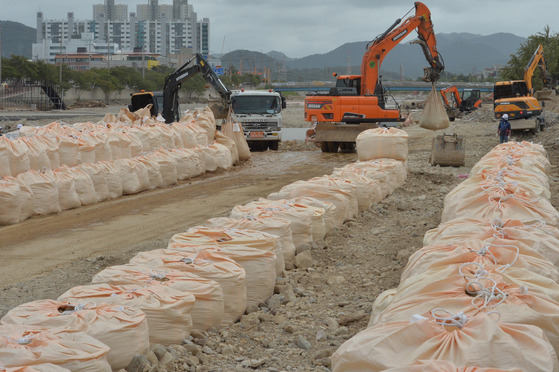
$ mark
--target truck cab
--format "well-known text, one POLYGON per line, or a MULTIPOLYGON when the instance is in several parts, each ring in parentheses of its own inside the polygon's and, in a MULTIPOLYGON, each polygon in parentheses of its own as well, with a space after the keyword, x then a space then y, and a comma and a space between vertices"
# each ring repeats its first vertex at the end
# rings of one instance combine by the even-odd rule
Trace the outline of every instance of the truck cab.
POLYGON ((243 90, 232 91, 231 97, 232 117, 233 121, 242 123, 244 135, 251 150, 277 150, 282 136, 281 128, 282 126, 282 109, 286 107, 286 99, 278 92, 271 90, 243 90))

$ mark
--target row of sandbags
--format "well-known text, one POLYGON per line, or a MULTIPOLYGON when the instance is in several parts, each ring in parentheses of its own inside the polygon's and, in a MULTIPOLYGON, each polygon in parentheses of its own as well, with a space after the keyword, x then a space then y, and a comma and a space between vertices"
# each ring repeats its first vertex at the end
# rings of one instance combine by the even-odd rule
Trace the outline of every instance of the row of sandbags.
POLYGON ((250 159, 250 152, 238 123, 228 123, 223 127, 224 133, 215 138, 216 128, 215 118, 208 107, 187 114, 179 121, 169 125, 149 117, 149 111, 143 109, 136 113, 131 113, 126 109, 121 110, 118 116, 107 114, 103 120, 97 123, 79 123, 71 125, 64 125, 56 122, 42 127, 23 126, 19 131, 20 138, 12 139, 0 136, 0 176, 16 176, 29 170, 53 170, 62 165, 72 167, 81 164, 91 164, 103 161, 115 161, 121 159, 132 159, 160 149, 172 150, 193 148, 212 144, 216 140, 231 149, 233 161, 250 159), (139 118, 133 121, 130 116, 139 118))
MULTIPOLYGON (((202 139, 187 143, 185 148, 173 146, 155 147, 164 144, 159 141, 152 146, 138 147, 136 151, 130 151, 130 145, 126 156, 118 156, 116 160, 96 161, 95 152, 87 162, 83 150, 87 147, 78 145, 80 140, 99 130, 100 124, 77 124, 73 126, 61 126, 57 123, 33 130, 41 133, 21 138, 23 142, 51 140, 59 145, 47 157, 45 151, 38 151, 42 156, 28 156, 24 159, 35 159, 33 169, 24 171, 14 176, 0 177, 0 226, 18 223, 34 215, 47 215, 119 197, 125 195, 138 193, 145 190, 171 186, 182 180, 188 179, 216 169, 228 169, 241 158, 237 149, 247 145, 241 131, 240 136, 233 127, 235 123, 226 123, 222 128, 224 132, 216 131, 215 124, 208 129, 211 133, 211 141, 209 145, 198 145, 209 141, 208 133, 197 124, 192 122, 188 124, 175 123, 170 126, 163 124, 154 125, 150 123, 132 129, 153 134, 160 138, 158 132, 163 131, 174 133, 179 140, 176 146, 183 146, 179 136, 181 129, 198 128, 198 134, 202 134, 202 139), (54 159, 71 159, 71 161, 63 161, 64 165, 51 169, 54 159), (50 132, 58 133, 58 137, 40 134, 50 132), (61 146, 72 142, 73 146, 61 146), (35 161, 44 157, 44 162, 35 161)), ((114 123, 105 129, 108 135, 99 136, 105 145, 99 148, 106 149, 111 154, 110 138, 130 137, 127 133, 111 130, 116 127, 114 123)), ((4 159, 13 159, 10 155, 4 159)), ((87 149, 98 148, 94 146, 87 149)))
POLYGON ((411 256, 402 274, 400 285, 379 295, 374 303, 369 327, 343 344, 332 357, 333 371, 559 371, 559 364, 556 353, 559 349, 559 259, 559 232, 557 224, 558 214, 549 202, 549 164, 543 147, 526 142, 518 143, 513 142, 497 146, 477 163, 468 178, 446 196, 440 226, 427 232, 424 239, 425 246, 411 256))
POLYGON ((276 277, 286 268, 285 263, 293 261, 297 247, 323 239, 327 233, 389 194, 406 180, 406 170, 402 162, 390 159, 381 159, 373 161, 351 164, 335 170, 331 175, 289 185, 270 197, 233 208, 229 217, 212 218, 205 223, 173 236, 165 249, 137 253, 128 264, 108 267, 95 275, 90 285, 71 288, 56 301, 44 300, 27 303, 10 310, 0 322, 0 336, 10 331, 10 337, 4 344, 0 343, 0 359, 4 355, 11 365, 53 363, 72 370, 64 360, 68 353, 57 354, 44 344, 34 344, 33 340, 48 337, 63 343, 68 336, 57 329, 80 329, 109 347, 104 349, 96 343, 78 346, 78 351, 71 351, 83 364, 79 370, 104 370, 123 368, 134 354, 146 352, 149 343, 177 344, 187 337, 192 329, 205 330, 229 325, 240 319, 247 307, 261 304, 273 295, 276 277), (31 353, 21 355, 17 353, 17 340, 32 341, 27 347, 31 353), (37 334, 29 335, 26 330, 31 326, 38 327, 37 334), (126 322, 127 336, 119 331, 126 322), (135 313, 133 309, 141 310, 145 317, 135 313), (104 328, 102 336, 97 331, 104 328), (131 341, 122 342, 123 337, 131 341))

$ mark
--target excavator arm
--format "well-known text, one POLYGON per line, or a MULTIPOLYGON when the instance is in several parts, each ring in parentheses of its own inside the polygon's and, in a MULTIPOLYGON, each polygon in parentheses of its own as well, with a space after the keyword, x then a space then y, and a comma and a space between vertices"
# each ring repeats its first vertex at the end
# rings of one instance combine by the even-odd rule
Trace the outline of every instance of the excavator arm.
POLYGON ((451 86, 440 91, 442 96, 443 101, 445 105, 446 106, 450 106, 448 99, 446 95, 448 93, 452 93, 455 101, 456 107, 460 107, 462 103, 462 98, 461 98, 457 87, 455 86, 451 86))
POLYGON ((166 77, 163 92, 163 105, 162 116, 168 124, 179 120, 179 112, 178 91, 180 90, 182 82, 186 81, 200 72, 203 77, 216 91, 220 95, 223 106, 230 107, 230 101, 231 91, 226 87, 201 54, 198 53, 175 71, 166 77))
POLYGON ((387 54, 409 34, 416 28, 418 35, 418 40, 414 42, 420 45, 430 66, 424 69, 424 80, 430 82, 437 82, 444 69, 444 64, 437 50, 435 37, 429 9, 422 2, 415 2, 415 15, 408 17, 402 23, 402 19, 398 19, 382 34, 367 45, 367 50, 363 57, 362 67, 361 76, 362 74, 361 95, 373 95, 379 78, 379 70, 382 63, 387 54))
POLYGON ((545 60, 543 52, 543 46, 540 44, 532 56, 524 71, 524 80, 527 84, 528 92, 532 92, 533 87, 532 84, 532 78, 535 70, 538 66, 541 70, 541 75, 543 82, 544 86, 550 86, 551 78, 546 66, 545 60))

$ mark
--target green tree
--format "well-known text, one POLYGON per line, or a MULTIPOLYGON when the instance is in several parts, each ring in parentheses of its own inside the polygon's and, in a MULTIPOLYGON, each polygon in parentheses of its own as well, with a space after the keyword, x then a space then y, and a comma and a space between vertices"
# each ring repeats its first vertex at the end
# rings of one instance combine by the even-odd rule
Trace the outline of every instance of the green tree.
MULTIPOLYGON (((516 53, 510 56, 510 61, 501 69, 501 75, 503 79, 512 80, 524 80, 524 71, 537 48, 541 44, 543 48, 544 56, 547 69, 551 76, 552 83, 558 81, 559 77, 559 35, 556 33, 552 33, 550 27, 546 26, 542 32, 528 37, 526 42, 522 43, 516 53)), ((533 85, 536 90, 543 86, 542 78, 540 69, 537 68, 532 79, 533 85)))

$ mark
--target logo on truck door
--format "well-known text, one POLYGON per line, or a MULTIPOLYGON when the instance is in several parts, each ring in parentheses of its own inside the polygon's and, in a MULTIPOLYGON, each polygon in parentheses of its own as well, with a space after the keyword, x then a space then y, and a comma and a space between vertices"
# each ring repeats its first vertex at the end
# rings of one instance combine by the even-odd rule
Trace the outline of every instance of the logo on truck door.
POLYGON ((332 101, 328 100, 330 101, 311 101, 307 102, 307 109, 319 110, 321 109, 328 110, 332 110, 332 101))

